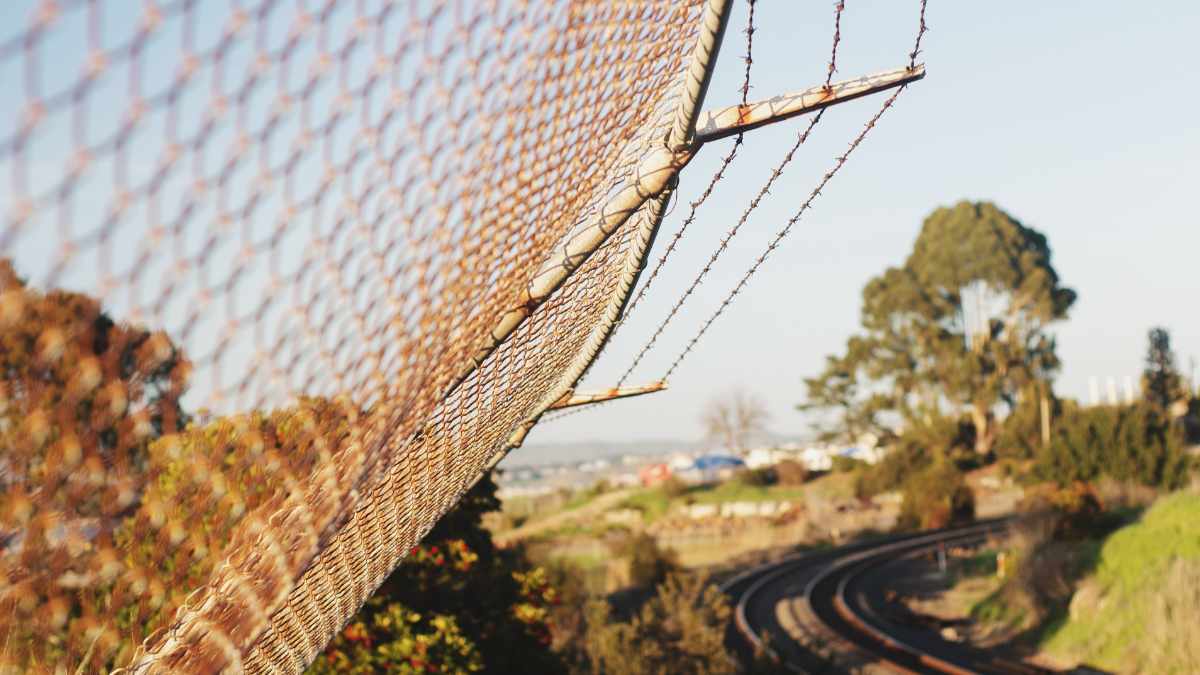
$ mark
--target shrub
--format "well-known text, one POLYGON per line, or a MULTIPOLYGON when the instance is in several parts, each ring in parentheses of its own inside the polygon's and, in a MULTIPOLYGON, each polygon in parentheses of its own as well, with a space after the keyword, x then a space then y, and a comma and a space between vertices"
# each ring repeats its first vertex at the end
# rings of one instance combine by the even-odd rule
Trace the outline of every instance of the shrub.
POLYGON ((450 510, 377 591, 375 595, 348 624, 349 635, 344 631, 318 660, 321 673, 398 672, 470 672, 471 663, 488 673, 565 673, 565 663, 551 649, 553 625, 551 611, 561 601, 546 572, 528 562, 520 550, 498 550, 481 522, 483 514, 499 509, 495 483, 487 475, 450 510), (419 668, 413 665, 411 649, 423 639, 429 642, 419 668), (361 659, 366 659, 375 669, 360 669, 361 659))
POLYGON ((628 558, 629 562, 631 583, 636 586, 651 587, 663 582, 669 574, 680 569, 677 557, 673 551, 664 550, 659 547, 655 538, 647 533, 639 533, 626 537, 618 547, 618 554, 628 558))
POLYGON ((866 463, 860 460, 846 456, 836 455, 831 458, 832 470, 836 473, 851 473, 862 468, 868 467, 866 463))
POLYGON ((930 466, 934 459, 940 457, 957 464, 962 470, 980 461, 974 450, 974 429, 969 421, 945 417, 931 419, 927 424, 911 427, 892 441, 888 451, 880 461, 872 466, 863 465, 854 485, 858 497, 868 497, 885 492, 902 489, 911 478, 930 466))
POLYGON ((374 612, 352 620, 307 670, 312 675, 368 675, 379 672, 398 673, 405 675, 428 672, 434 667, 443 672, 469 673, 483 671, 483 664, 477 646, 462 634, 454 618, 443 615, 427 616, 408 610, 398 603, 387 603, 374 612))
POLYGON ((660 488, 664 494, 671 498, 676 498, 682 496, 688 492, 690 488, 686 483, 676 476, 670 476, 661 483, 660 488))
MULTIPOLYGON (((1002 423, 995 446, 996 456, 1009 459, 1028 459, 1034 457, 1042 445, 1041 436, 1042 429, 1041 406, 1041 398, 1036 387, 1029 387, 1024 390, 1016 405, 1002 423)), ((1061 415, 1062 403, 1059 399, 1050 397, 1047 402, 1050 409, 1051 419, 1056 419, 1061 415)))
POLYGON ((725 648, 724 641, 731 611, 725 596, 701 576, 672 574, 656 588, 656 594, 630 622, 615 622, 611 620, 607 602, 597 600, 586 606, 588 633, 585 645, 591 672, 609 675, 730 675, 737 672, 736 664, 725 648))
POLYGON ((741 470, 737 475, 736 480, 744 485, 752 487, 765 487, 775 484, 777 480, 776 475, 773 469, 769 467, 741 470))
POLYGON ((783 460, 774 466, 776 481, 779 485, 788 486, 794 486, 801 485, 808 481, 809 477, 809 473, 806 467, 802 464, 794 460, 783 460))
POLYGON ((1171 489, 1182 486, 1187 480, 1189 464, 1184 448, 1185 441, 1182 426, 1171 424, 1163 413, 1145 403, 1126 406, 1069 407, 1058 422, 1056 431, 1049 446, 1038 453, 1035 473, 1039 478, 1063 485, 1079 482, 1092 482, 1105 475, 1117 480, 1171 489))
POLYGON ((940 460, 906 479, 903 489, 903 500, 897 526, 904 528, 932 529, 973 520, 975 511, 974 495, 960 471, 947 460, 940 460))

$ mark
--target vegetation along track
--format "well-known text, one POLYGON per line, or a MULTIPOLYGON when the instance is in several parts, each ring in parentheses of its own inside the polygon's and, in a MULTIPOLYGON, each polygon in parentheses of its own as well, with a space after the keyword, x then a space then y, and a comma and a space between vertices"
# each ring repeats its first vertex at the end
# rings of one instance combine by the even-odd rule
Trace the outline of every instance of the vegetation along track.
POLYGON ((993 520, 969 526, 883 538, 822 551, 798 555, 748 571, 725 582, 721 588, 737 601, 730 637, 744 655, 766 656, 791 672, 839 672, 845 667, 829 648, 836 642, 902 673, 1035 673, 1046 672, 1021 662, 1001 657, 992 652, 948 641, 926 629, 898 625, 887 620, 881 611, 888 579, 882 569, 898 560, 924 555, 941 547, 976 544, 1009 525, 1009 520, 993 520), (810 617, 800 616, 792 600, 798 596, 808 605, 810 617))

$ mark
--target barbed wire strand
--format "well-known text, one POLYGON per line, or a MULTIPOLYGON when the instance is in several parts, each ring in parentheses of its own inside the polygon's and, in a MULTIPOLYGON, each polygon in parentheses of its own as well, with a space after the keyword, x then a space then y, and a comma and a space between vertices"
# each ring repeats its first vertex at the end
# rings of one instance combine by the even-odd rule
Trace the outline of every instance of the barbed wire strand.
MULTIPOLYGON (((726 297, 718 308, 706 321, 680 352, 665 373, 662 379, 666 380, 674 373, 715 321, 727 308, 769 256, 787 235, 808 209, 824 187, 845 163, 851 153, 855 150, 907 87, 903 85, 892 94, 864 127, 818 184, 798 211, 775 236, 766 249, 756 260, 726 297)), ((910 59, 909 68, 915 68, 923 36, 929 30, 926 19, 927 0, 920 0, 919 25, 913 48, 909 55, 910 59)), ((835 71, 836 45, 840 40, 840 14, 845 2, 838 2, 838 15, 835 21, 835 46, 827 79, 827 87, 835 71)), ((554 421, 576 414, 596 409, 600 405, 592 405, 566 411, 546 421, 554 421)))
POLYGON ((837 52, 840 41, 840 22, 845 3, 844 0, 839 0, 836 6, 832 54, 828 65, 827 76, 824 87, 828 90, 831 86, 833 76, 837 70, 836 63, 837 52))
MULTIPOLYGON (((619 319, 613 330, 614 335, 638 306, 676 248, 678 243, 695 219, 699 208, 704 204, 714 191, 717 184, 723 177, 726 170, 736 157, 743 142, 743 134, 738 134, 731 149, 723 158, 717 170, 710 180, 706 188, 697 199, 689 203, 689 213, 666 246, 651 272, 619 319)), ((746 35, 746 53, 743 59, 745 65, 742 85, 740 86, 741 102, 743 106, 747 105, 749 92, 751 88, 750 82, 753 50, 754 14, 756 0, 748 0, 749 8, 747 27, 744 31, 746 35)))
POLYGON ((916 68, 916 60, 921 51, 920 48, 923 37, 929 30, 925 19, 926 15, 927 0, 921 0, 920 4, 918 33, 915 39, 913 51, 910 54, 909 70, 916 68))
MULTIPOLYGON (((884 101, 880 108, 868 121, 853 140, 842 155, 838 157, 833 165, 824 175, 797 212, 773 238, 764 251, 747 270, 735 286, 676 357, 661 379, 666 380, 673 374, 716 320, 728 307, 766 260, 804 215, 827 184, 845 164, 849 157, 903 92, 907 88, 906 84, 901 86, 884 101)), ((925 20, 925 12, 927 0, 921 0, 919 27, 913 50, 910 54, 910 69, 915 68, 915 59, 920 50, 920 43, 923 36, 928 30, 925 20)))
MULTIPOLYGON (((681 295, 671 309, 636 355, 630 365, 621 376, 615 386, 619 387, 623 385, 644 358, 654 347, 658 339, 673 320, 687 300, 695 291, 727 248, 730 242, 739 232, 792 160, 799 149, 807 140, 813 130, 823 118, 826 109, 822 109, 813 117, 780 162, 774 169, 766 182, 748 205, 735 225, 723 238, 704 266, 681 295)), ((844 2, 839 2, 835 7, 835 35, 831 50, 831 64, 836 62, 836 55, 840 40, 840 18, 844 8, 844 2)))
MULTIPOLYGON (((706 188, 697 199, 689 203, 689 213, 664 250, 661 256, 634 298, 625 309, 611 330, 613 336, 617 333, 644 297, 686 231, 695 219, 698 209, 713 193, 718 182, 722 179, 727 168, 734 161, 743 142, 743 134, 737 134, 732 148, 723 158, 717 170, 710 180, 706 188)), ((747 105, 749 93, 752 87, 750 83, 753 60, 753 35, 755 31, 755 8, 757 0, 748 0, 748 11, 747 26, 743 31, 746 36, 746 51, 743 57, 744 67, 742 83, 739 89, 742 105, 747 105)), ((613 401, 604 401, 547 415, 540 423, 545 424, 608 404, 613 401)))
POLYGON ((774 251, 810 207, 825 186, 846 162, 849 156, 858 146, 882 116, 892 105, 907 85, 902 85, 888 98, 855 138, 847 149, 835 162, 831 169, 825 173, 823 177, 797 212, 773 238, 767 247, 746 272, 727 296, 680 352, 665 373, 662 379, 670 377, 714 322, 727 308, 765 261, 768 256, 774 251))

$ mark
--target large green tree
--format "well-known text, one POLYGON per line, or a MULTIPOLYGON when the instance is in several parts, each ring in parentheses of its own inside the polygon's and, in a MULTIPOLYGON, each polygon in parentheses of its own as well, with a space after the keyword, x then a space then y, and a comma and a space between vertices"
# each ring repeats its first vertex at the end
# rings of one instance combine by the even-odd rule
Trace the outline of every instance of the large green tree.
POLYGON ((1026 226, 991 203, 964 202, 936 210, 926 218, 908 259, 869 281, 863 292, 862 333, 851 337, 843 354, 828 357, 824 372, 806 381, 808 397, 801 409, 833 409, 837 414, 826 434, 849 435, 870 431, 888 436, 900 426, 920 425, 948 414, 968 416, 973 426, 975 451, 985 454, 992 449, 999 431, 997 412, 1004 405, 1011 410, 1032 384, 1049 379, 1059 367, 1054 338, 1047 330, 1053 322, 1064 319, 1077 294, 1062 285, 1051 263, 1051 252, 1045 236, 1026 226))

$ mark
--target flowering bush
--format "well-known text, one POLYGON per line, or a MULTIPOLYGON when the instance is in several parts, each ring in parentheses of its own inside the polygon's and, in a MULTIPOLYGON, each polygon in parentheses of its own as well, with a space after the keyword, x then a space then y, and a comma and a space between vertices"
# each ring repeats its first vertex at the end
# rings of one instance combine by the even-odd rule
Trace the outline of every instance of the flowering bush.
POLYGON ((312 667, 309 673, 432 673, 437 672, 556 673, 566 672, 561 658, 550 649, 553 639, 549 614, 559 595, 543 569, 531 566, 519 552, 497 549, 481 523, 482 514, 500 507, 491 478, 486 476, 438 523, 421 544, 411 549, 408 556, 312 667))
POLYGON ((373 600, 373 606, 368 619, 358 618, 347 625, 309 669, 310 673, 322 675, 336 673, 366 675, 382 672, 407 674, 424 673, 469 673, 482 671, 483 666, 477 646, 463 635, 454 617, 442 615, 424 615, 407 609, 398 603, 381 603, 373 600))

